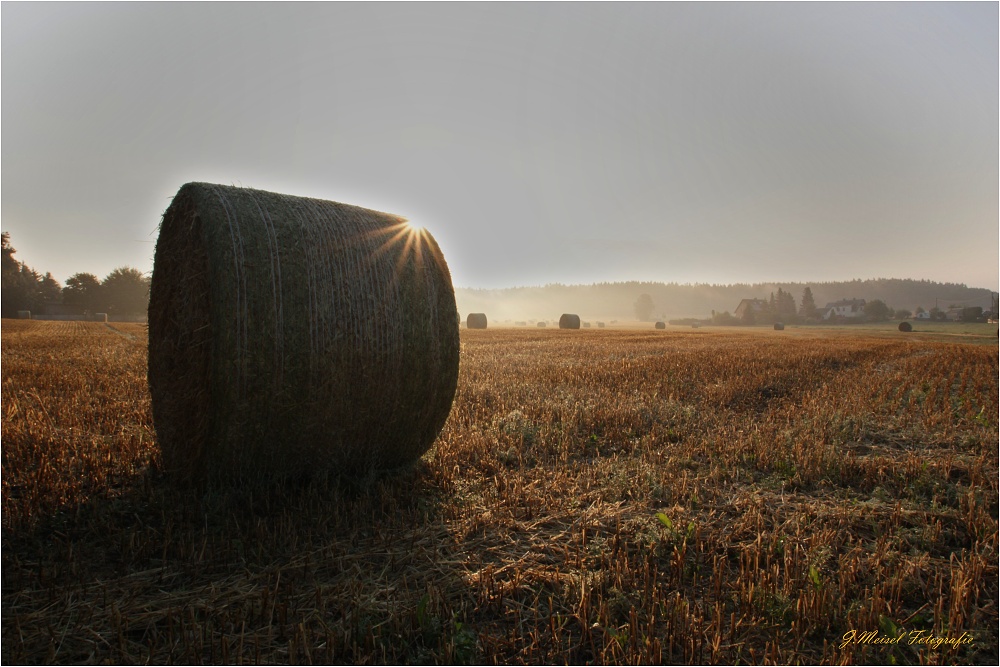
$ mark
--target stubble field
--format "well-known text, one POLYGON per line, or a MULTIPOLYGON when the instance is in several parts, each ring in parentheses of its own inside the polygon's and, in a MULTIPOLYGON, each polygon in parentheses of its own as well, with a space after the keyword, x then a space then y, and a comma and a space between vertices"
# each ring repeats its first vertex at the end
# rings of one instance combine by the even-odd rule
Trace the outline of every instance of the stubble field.
POLYGON ((3 663, 782 663, 995 664, 998 653, 998 370, 996 345, 946 343, 915 337, 755 331, 463 331, 460 382, 451 415, 434 448, 411 470, 361 481, 324 476, 264 491, 180 488, 160 471, 146 382, 146 333, 142 325, 8 321, 2 323, 3 663))

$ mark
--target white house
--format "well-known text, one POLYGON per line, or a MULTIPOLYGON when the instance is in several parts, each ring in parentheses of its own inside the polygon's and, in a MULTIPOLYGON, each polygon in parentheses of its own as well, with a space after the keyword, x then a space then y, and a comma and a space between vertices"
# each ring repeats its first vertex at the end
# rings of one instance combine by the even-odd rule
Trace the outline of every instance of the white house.
POLYGON ((823 319, 830 319, 834 317, 853 318, 861 317, 864 313, 864 309, 866 302, 864 299, 847 299, 834 302, 828 303, 824 310, 823 319))

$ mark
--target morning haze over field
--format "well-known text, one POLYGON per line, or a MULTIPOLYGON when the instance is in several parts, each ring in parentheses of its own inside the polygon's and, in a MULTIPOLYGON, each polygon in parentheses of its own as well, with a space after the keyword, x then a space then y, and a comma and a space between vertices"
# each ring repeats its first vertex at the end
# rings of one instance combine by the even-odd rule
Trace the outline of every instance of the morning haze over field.
MULTIPOLYGON (((233 184, 354 204, 404 215, 427 227, 441 245, 462 300, 475 307, 466 290, 604 282, 813 284, 871 278, 913 278, 991 290, 998 288, 998 8, 996 3, 555 4, 93 4, 2 4, 3 226, 23 263, 62 282, 80 271, 102 277, 123 264, 150 271, 159 218, 182 183, 193 181, 233 184)), ((708 316, 708 309, 734 309, 738 302, 726 297, 700 311, 662 314, 708 316)), ((929 303, 889 303, 896 308, 933 307, 929 303)))

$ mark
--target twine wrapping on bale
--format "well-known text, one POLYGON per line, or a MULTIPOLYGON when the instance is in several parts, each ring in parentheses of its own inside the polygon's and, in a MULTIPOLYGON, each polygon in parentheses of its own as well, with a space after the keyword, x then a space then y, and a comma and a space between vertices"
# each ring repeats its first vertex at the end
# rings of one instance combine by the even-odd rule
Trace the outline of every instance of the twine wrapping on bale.
POLYGON ((155 253, 149 305, 149 379, 155 428, 166 468, 192 478, 251 480, 300 476, 321 469, 350 475, 412 463, 431 446, 449 414, 457 383, 459 344, 456 305, 450 275, 438 246, 427 233, 407 226, 403 218, 338 203, 204 183, 184 184, 163 216, 155 253))
POLYGON ((898 328, 899 332, 912 332, 912 325, 908 322, 904 321, 899 323, 898 328))
POLYGON ((579 329, 581 326, 581 320, 579 316, 575 314, 562 314, 559 321, 559 329, 579 329))
POLYGON ((657 321, 654 326, 655 326, 655 329, 662 330, 664 330, 666 326, 665 322, 661 321, 657 321))
POLYGON ((487 316, 483 313, 470 313, 467 318, 466 325, 468 329, 487 329, 487 316))

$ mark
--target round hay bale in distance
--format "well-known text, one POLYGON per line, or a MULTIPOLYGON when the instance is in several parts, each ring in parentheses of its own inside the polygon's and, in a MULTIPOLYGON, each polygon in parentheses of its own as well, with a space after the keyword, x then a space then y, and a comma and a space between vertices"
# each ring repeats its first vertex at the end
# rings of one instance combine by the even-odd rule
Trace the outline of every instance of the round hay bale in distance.
POLYGON ((540 321, 537 323, 537 327, 542 328, 546 327, 546 322, 542 321, 540 321))
POLYGON ((575 314, 562 314, 559 321, 559 329, 580 329, 581 325, 581 320, 579 316, 575 314))
POLYGON ((898 331, 903 332, 912 332, 913 329, 911 323, 904 321, 899 323, 898 327, 898 331))
POLYGON ((107 313, 95 313, 93 317, 94 317, 94 321, 108 323, 108 317, 107 313))
POLYGON ((780 322, 776 322, 773 326, 773 329, 777 331, 781 331, 785 328, 784 324, 780 322))
POLYGON ((585 328, 591 328, 591 323, 587 321, 586 321, 582 323, 582 326, 585 328))
POLYGON ((148 312, 149 352, 148 374, 154 424, 166 468, 186 478, 252 483, 303 476, 322 469, 345 475, 409 465, 431 446, 448 416, 457 386, 459 355, 458 319, 451 277, 439 247, 428 233, 408 226, 404 218, 334 202, 204 183, 182 185, 164 214, 156 246, 148 312))
POLYGON ((605 323, 601 321, 598 321, 597 324, 598 328, 605 328, 605 323))
POLYGON ((466 325, 468 329, 487 329, 487 316, 483 313, 470 313, 467 318, 466 325))
POLYGON ((31 319, 31 312, 27 310, 18 310, 17 313, 17 319, 31 319))
POLYGON ((665 322, 661 321, 657 321, 655 324, 655 329, 662 330, 664 330, 666 326, 665 322))

